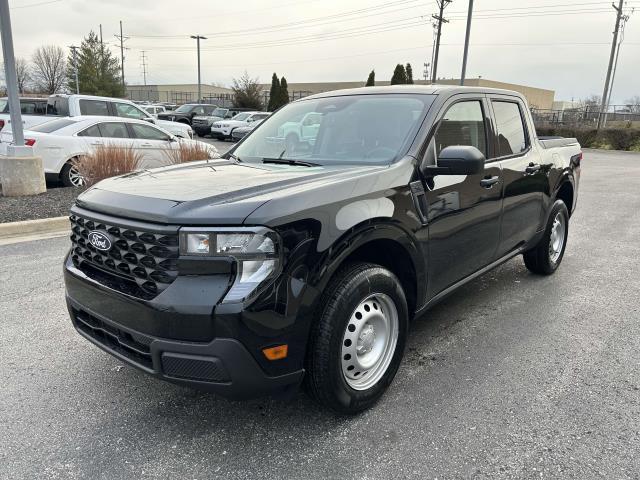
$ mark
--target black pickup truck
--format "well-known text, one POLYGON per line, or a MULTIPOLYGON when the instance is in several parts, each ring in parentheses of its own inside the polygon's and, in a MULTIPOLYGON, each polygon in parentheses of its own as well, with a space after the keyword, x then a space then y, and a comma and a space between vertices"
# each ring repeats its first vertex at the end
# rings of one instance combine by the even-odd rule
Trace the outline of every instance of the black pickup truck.
POLYGON ((421 314, 453 290, 516 255, 522 255, 529 270, 542 276, 555 272, 565 251, 570 216, 576 204, 582 154, 576 139, 538 138, 524 98, 514 91, 444 86, 396 86, 363 88, 319 94, 288 104, 262 123, 222 158, 137 172, 106 180, 83 193, 71 209, 72 247, 65 261, 66 297, 73 324, 81 335, 112 355, 158 378, 236 398, 295 392, 301 384, 320 403, 338 412, 355 413, 372 405, 390 385, 401 362, 412 318, 421 314), (311 112, 322 115, 318 123, 297 142, 284 141, 282 128, 311 112))

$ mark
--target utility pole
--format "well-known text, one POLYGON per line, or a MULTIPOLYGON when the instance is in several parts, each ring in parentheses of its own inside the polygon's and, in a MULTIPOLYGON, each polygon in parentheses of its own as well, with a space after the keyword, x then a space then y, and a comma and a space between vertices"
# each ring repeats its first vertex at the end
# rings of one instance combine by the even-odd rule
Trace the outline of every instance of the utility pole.
POLYGON ((608 98, 609 88, 616 49, 618 36, 624 1, 625 0, 619 0, 619 5, 617 8, 615 4, 611 4, 617 13, 616 17, 615 28, 613 34, 613 38, 605 84, 602 97, 602 101, 599 115, 598 116, 597 131, 601 128, 606 111, 605 110, 608 104, 608 98))
POLYGON ((146 87, 147 83, 146 78, 147 72, 146 66, 147 67, 145 54, 146 52, 147 51, 142 51, 142 60, 143 78, 143 82, 146 87))
POLYGON ((78 72, 78 68, 77 51, 78 47, 73 45, 72 45, 68 47, 72 50, 73 56, 74 68, 75 80, 76 90, 76 94, 79 94, 79 89, 78 72))
MULTIPOLYGON (((2 185, 2 194, 7 197, 39 194, 46 191, 46 187, 42 159, 38 157, 34 157, 33 148, 25 145, 16 71, 9 4, 7 0, 0 0, 0 35, 4 64, 5 78, 7 86, 7 96, 13 141, 13 145, 9 144, 6 150, 6 156, 0 157, 0 181, 2 185)), ((5 130, 9 129, 8 125, 5 130)))
POLYGON ((611 100, 615 78, 616 74, 620 51, 620 48, 624 40, 624 32, 626 24, 634 10, 633 8, 630 14, 621 17, 620 34, 620 39, 618 43, 610 85, 609 92, 607 98, 607 104, 605 110, 605 115, 603 121, 603 127, 606 123, 607 114, 611 100))
POLYGON ((473 0, 469 0, 468 13, 467 20, 465 41, 463 57, 462 69, 460 83, 461 86, 464 86, 468 54, 468 50, 470 38, 471 22, 472 18, 473 6, 473 0))
POLYGON ((201 102, 202 97, 201 92, 201 75, 200 52, 200 40, 206 40, 207 38, 203 36, 197 35, 192 35, 191 37, 192 39, 196 39, 197 43, 197 57, 198 79, 198 102, 201 102))
POLYGON ((120 20, 120 35, 114 35, 115 37, 119 39, 120 43, 121 55, 121 75, 123 92, 125 89, 125 84, 124 63, 124 49, 125 49, 124 45, 124 41, 128 40, 129 37, 127 37, 123 36, 122 20, 121 22, 120 20))
POLYGON ((439 52, 440 45, 442 24, 450 22, 448 20, 444 19, 443 14, 444 8, 450 4, 453 0, 437 0, 439 7, 439 15, 431 15, 437 22, 437 34, 434 57, 433 61, 432 74, 432 83, 436 83, 439 52))

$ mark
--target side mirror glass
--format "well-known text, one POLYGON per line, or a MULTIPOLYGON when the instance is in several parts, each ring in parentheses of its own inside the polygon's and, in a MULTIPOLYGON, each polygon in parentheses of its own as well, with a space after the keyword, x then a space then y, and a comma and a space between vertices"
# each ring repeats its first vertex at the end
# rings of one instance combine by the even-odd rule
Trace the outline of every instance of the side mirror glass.
POLYGON ((425 170, 425 175, 474 175, 482 172, 484 168, 485 158, 482 152, 473 146, 450 146, 443 149, 440 153, 437 159, 437 166, 427 166, 425 170))

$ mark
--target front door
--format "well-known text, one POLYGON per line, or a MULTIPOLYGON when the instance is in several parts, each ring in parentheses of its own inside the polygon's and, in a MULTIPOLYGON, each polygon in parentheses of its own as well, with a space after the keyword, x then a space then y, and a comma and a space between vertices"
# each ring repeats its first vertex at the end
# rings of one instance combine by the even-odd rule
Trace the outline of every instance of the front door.
MULTIPOLYGON (((427 181, 428 223, 428 265, 429 277, 428 294, 431 298, 455 283, 494 261, 500 232, 502 176, 499 162, 486 161, 483 172, 472 175, 438 175, 427 181)), ((483 94, 466 94, 455 96, 442 107, 436 131, 428 146, 426 164, 436 164, 438 155, 445 147, 453 145, 468 145, 476 147, 488 158, 493 157, 487 100, 483 94)))

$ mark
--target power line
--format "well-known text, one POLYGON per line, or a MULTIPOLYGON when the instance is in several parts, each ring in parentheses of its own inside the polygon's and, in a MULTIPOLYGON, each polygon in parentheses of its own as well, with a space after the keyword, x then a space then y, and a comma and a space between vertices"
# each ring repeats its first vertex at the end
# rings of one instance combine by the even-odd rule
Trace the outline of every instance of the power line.
POLYGON ((11 7, 12 10, 19 9, 34 7, 50 4, 54 3, 58 3, 62 1, 63 0, 48 0, 50 1, 46 1, 32 4, 11 7))
MULTIPOLYGON (((339 13, 292 22, 261 27, 205 33, 207 35, 219 37, 226 36, 236 36, 250 34, 256 35, 276 31, 312 26, 312 27, 328 24, 332 24, 338 21, 348 21, 377 16, 418 7, 422 5, 416 5, 375 13, 369 13, 374 11, 387 9, 391 7, 424 1, 422 0, 398 0, 393 2, 389 2, 368 7, 339 13), (344 17, 352 17, 357 16, 355 19, 344 19, 344 17), (305 24, 313 23, 317 25, 305 25, 305 24)), ((187 39, 191 36, 189 34, 177 35, 141 35, 131 34, 131 38, 164 38, 187 39)))

